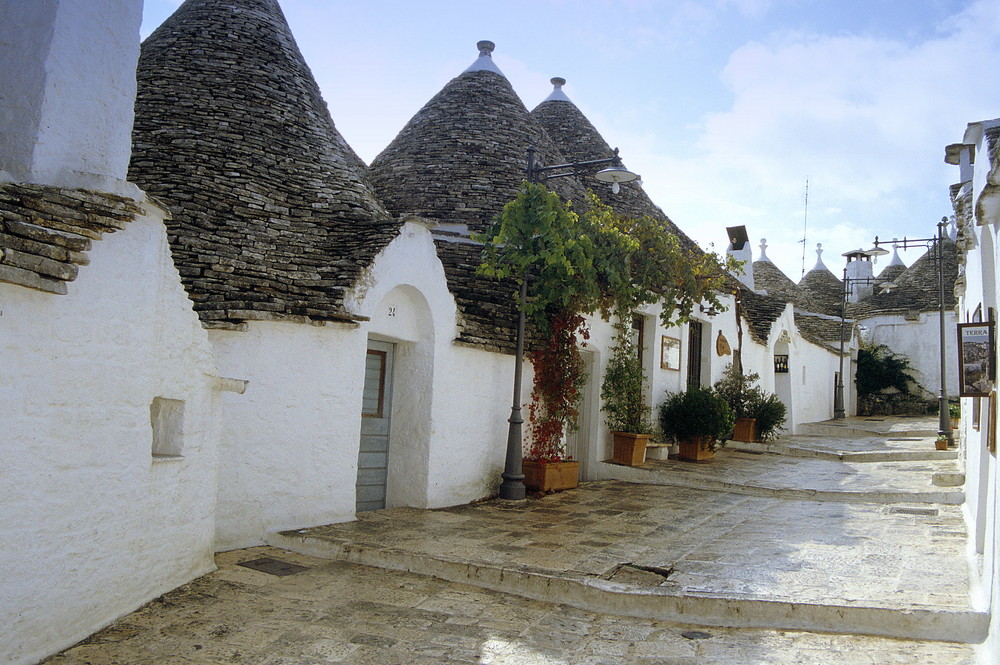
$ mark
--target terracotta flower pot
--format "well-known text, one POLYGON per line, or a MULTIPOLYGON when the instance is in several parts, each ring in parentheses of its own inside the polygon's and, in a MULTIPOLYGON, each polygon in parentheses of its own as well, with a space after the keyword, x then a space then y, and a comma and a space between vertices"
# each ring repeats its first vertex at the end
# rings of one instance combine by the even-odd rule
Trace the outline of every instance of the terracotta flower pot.
POLYGON ((580 463, 576 461, 548 462, 526 461, 522 461, 522 469, 525 477, 523 482, 527 488, 537 491, 555 491, 576 488, 579 483, 579 469, 580 463))
POLYGON ((652 435, 647 434, 640 434, 612 431, 613 441, 613 447, 612 462, 629 466, 636 466, 645 463, 646 444, 652 435))
POLYGON ((754 442, 758 441, 757 427, 755 418, 737 418, 735 422, 732 438, 735 441, 750 442, 754 442))
POLYGON ((704 462, 711 461, 714 457, 714 451, 711 445, 713 437, 707 436, 705 437, 694 437, 687 439, 682 439, 678 440, 680 450, 678 458, 687 461, 704 462))

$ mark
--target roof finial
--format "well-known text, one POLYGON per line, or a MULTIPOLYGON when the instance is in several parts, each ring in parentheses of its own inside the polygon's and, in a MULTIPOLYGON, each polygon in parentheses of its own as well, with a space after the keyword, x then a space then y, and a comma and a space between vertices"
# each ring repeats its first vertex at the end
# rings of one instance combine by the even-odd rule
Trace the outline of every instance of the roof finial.
POLYGON ((829 270, 825 265, 822 259, 823 248, 822 247, 822 243, 817 243, 816 247, 817 259, 816 265, 814 266, 813 270, 821 269, 822 270, 829 270))
POLYGON ((562 86, 566 83, 566 79, 559 77, 554 77, 549 80, 554 85, 554 89, 550 95, 542 102, 555 101, 571 102, 571 101, 562 90, 562 86))
POLYGON ((758 259, 760 261, 770 261, 766 254, 766 250, 767 246, 766 238, 761 238, 759 248, 760 246, 760 255, 758 259))
POLYGON ((898 251, 898 238, 893 238, 893 256, 889 264, 889 266, 901 265, 905 267, 905 265, 899 256, 898 251))
POLYGON ((495 48, 495 44, 491 41, 485 40, 481 40, 476 44, 479 51, 479 56, 475 62, 462 73, 466 73, 475 71, 488 70, 503 76, 503 74, 493 62, 491 54, 495 48))

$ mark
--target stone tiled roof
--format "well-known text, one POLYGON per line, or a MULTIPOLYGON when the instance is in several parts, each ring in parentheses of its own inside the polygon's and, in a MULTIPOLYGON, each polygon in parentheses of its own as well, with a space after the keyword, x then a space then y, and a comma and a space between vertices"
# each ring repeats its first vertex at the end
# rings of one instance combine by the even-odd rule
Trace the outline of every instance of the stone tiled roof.
POLYGON ((824 267, 817 266, 808 272, 798 284, 799 288, 810 298, 815 307, 810 309, 817 312, 831 316, 840 316, 843 302, 843 282, 830 271, 824 267))
POLYGON ((747 321, 751 338, 757 343, 766 345, 774 322, 786 309, 787 303, 779 299, 756 293, 743 287, 740 291, 741 309, 743 318, 747 321))
POLYGON ((815 311, 817 307, 812 298, 789 278, 770 260, 759 260, 752 263, 754 282, 757 291, 766 291, 766 295, 786 302, 790 302, 803 309, 810 311, 815 311))
MULTIPOLYGON (((444 267, 446 277, 460 313, 459 330, 456 342, 512 354, 516 347, 516 331, 518 315, 515 305, 519 286, 511 279, 497 281, 477 275, 476 270, 481 261, 482 249, 481 245, 468 242, 458 242, 439 236, 435 241, 438 255, 444 267)), ((526 320, 525 345, 527 349, 533 348, 540 340, 540 335, 530 322, 526 320)))
POLYGON ((104 234, 120 230, 142 212, 135 201, 115 195, 78 189, 70 190, 50 186, 6 183, 0 185, 0 281, 11 283, 50 293, 63 294, 68 293, 67 284, 77 278, 80 267, 90 264, 86 252, 91 249, 92 241, 101 239, 104 234))
MULTIPOLYGON (((564 79, 551 79, 557 89, 555 93, 532 110, 531 114, 547 132, 568 162, 580 162, 613 157, 614 151, 588 119, 579 109, 561 90, 564 79)), ((702 250, 650 199, 641 186, 635 182, 620 184, 620 193, 614 194, 609 186, 594 179, 593 175, 607 165, 597 165, 581 170, 583 183, 591 188, 601 201, 619 213, 629 217, 638 217, 646 215, 662 220, 669 232, 677 236, 684 248, 700 254, 702 250)))
MULTIPOLYGON (((796 311, 794 315, 795 324, 804 339, 838 354, 840 350, 840 337, 842 328, 841 319, 796 311)), ((843 326, 843 331, 846 354, 854 329, 854 321, 848 319, 843 326)))
POLYGON ((906 271, 907 268, 904 264, 899 263, 895 264, 891 264, 886 266, 877 276, 879 283, 893 282, 895 280, 906 271))
MULTIPOLYGON (((494 69, 466 70, 450 82, 418 111, 384 151, 374 159, 369 169, 369 176, 380 198, 394 215, 411 214, 449 224, 466 224, 470 230, 481 231, 516 194, 526 175, 528 146, 535 146, 540 161, 551 165, 566 162, 545 131, 532 117, 505 77, 494 69)), ((579 202, 585 200, 585 190, 574 177, 551 180, 549 186, 565 199, 579 202)))
MULTIPOLYGON (((533 119, 507 80, 491 62, 492 43, 480 42, 482 54, 475 65, 452 80, 421 109, 371 165, 368 173, 379 196, 393 214, 412 214, 440 222, 434 238, 451 293, 455 297, 459 312, 459 342, 512 353, 517 328, 516 287, 511 281, 501 282, 474 274, 483 248, 469 240, 468 231, 483 231, 504 205, 515 197, 526 175, 528 146, 534 146, 542 163, 555 164, 567 162, 541 126, 533 119)), ((575 177, 552 179, 547 185, 565 199, 578 203, 585 201, 586 191, 575 177)), ((529 327, 526 344, 530 347, 536 335, 529 327)))
MULTIPOLYGON (((904 314, 908 312, 917 312, 938 311, 938 272, 937 261, 931 250, 922 256, 894 280, 896 287, 887 291, 883 290, 858 303, 848 305, 848 315, 855 318, 864 318, 881 314, 904 314)), ((943 241, 945 278, 945 307, 949 310, 954 309, 956 302, 953 286, 958 276, 957 251, 955 242, 947 238, 943 241)))
POLYGON ((276 0, 188 0, 143 43, 138 68, 138 89, 130 179, 165 203, 174 218, 167 224, 173 257, 196 310, 205 325, 225 325, 249 319, 283 318, 321 320, 351 318, 342 307, 342 297, 377 253, 397 235, 399 226, 378 201, 364 175, 364 165, 336 129, 309 68, 304 62, 276 0))

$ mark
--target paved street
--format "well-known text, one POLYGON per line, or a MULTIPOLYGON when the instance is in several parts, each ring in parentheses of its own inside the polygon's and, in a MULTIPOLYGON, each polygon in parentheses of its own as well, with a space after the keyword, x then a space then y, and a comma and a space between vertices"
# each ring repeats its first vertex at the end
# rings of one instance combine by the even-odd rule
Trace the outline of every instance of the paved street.
POLYGON ((933 439, 914 422, 899 421, 849 440, 828 435, 787 437, 762 450, 743 446, 722 451, 715 463, 696 465, 656 459, 637 469, 616 468, 630 480, 599 481, 515 506, 495 501, 430 511, 401 508, 363 513, 357 521, 274 534, 271 546, 219 554, 218 570, 150 604, 48 663, 66 665, 126 663, 501 663, 505 664, 828 663, 899 663, 972 664, 986 615, 971 605, 959 487, 939 485, 957 473, 954 451, 933 451, 933 439), (263 557, 304 568, 260 572, 237 564, 263 557))
POLYGON ((46 661, 46 665, 183 664, 246 663, 256 665, 317 665, 325 662, 382 665, 437 665, 448 663, 524 665, 677 665, 829 663, 873 665, 927 663, 939 665, 973 663, 969 645, 771 630, 710 628, 599 614, 442 581, 428 577, 321 560, 271 548, 256 548, 219 555, 219 570, 159 599, 66 653, 46 661), (266 556, 309 567, 306 571, 282 577, 256 572, 233 564, 266 556))

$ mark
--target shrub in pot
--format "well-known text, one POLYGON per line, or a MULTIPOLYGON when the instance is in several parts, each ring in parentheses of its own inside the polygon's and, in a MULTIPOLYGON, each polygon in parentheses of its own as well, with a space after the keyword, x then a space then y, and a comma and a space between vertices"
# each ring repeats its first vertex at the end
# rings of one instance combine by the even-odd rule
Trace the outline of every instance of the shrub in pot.
POLYGON ((643 396, 644 375, 637 348, 625 323, 633 320, 630 315, 623 313, 617 317, 616 330, 616 341, 606 368, 601 388, 602 409, 605 413, 605 419, 613 438, 612 462, 633 466, 644 462, 646 444, 651 436, 650 409, 643 396))
POLYGON ((683 392, 669 393, 659 410, 660 427, 665 436, 675 439, 680 447, 680 458, 692 461, 702 461, 710 459, 714 456, 714 451, 722 446, 732 431, 735 418, 733 411, 726 401, 709 388, 695 387, 683 392))
POLYGON ((783 429, 786 413, 786 407, 776 395, 765 391, 755 384, 760 379, 757 373, 744 373, 733 363, 729 363, 722 377, 714 386, 715 392, 730 405, 736 419, 731 439, 741 441, 765 441, 775 437, 779 431, 783 429))

